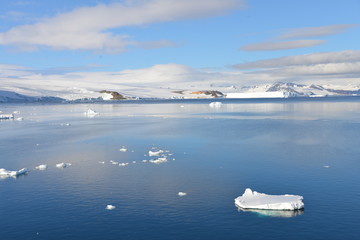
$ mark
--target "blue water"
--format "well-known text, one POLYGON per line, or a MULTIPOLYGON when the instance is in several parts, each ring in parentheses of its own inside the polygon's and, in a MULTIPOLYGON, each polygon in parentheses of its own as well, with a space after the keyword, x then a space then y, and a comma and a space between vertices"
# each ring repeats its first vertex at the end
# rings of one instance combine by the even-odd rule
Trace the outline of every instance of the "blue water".
POLYGON ((360 169, 360 98, 330 99, 286 100, 224 100, 221 108, 209 108, 209 101, 175 101, 131 102, 112 104, 0 104, 0 110, 7 114, 19 110, 24 121, 0 121, 0 168, 15 170, 25 167, 31 170, 28 175, 0 180, 0 239, 225 239, 359 239, 360 169), (256 191, 271 194, 294 194, 304 196, 305 210, 298 212, 246 212, 236 209, 233 199, 242 194, 247 187, 256 191), (157 165, 140 161, 152 159, 146 155, 152 146, 170 151, 169 162, 157 165), (84 112, 89 108, 96 110, 100 114, 92 118, 85 117, 84 112), (69 162, 73 165, 64 169, 55 168, 55 163, 69 162), (130 163, 125 168, 111 164, 110 160, 130 163), (44 171, 34 170, 35 166, 47 163, 48 169, 44 171), (105 210, 107 204, 117 206, 113 211, 105 210), (118 151, 123 145, 129 150, 125 153, 118 151), (177 195, 180 191, 188 193, 183 198, 177 195))

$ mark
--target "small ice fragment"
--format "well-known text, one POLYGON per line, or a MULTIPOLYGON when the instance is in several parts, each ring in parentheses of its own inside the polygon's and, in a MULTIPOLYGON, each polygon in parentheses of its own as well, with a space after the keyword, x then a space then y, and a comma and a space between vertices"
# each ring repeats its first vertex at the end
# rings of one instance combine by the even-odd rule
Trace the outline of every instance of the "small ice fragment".
POLYGON ((18 121, 23 121, 24 120, 23 117, 19 117, 15 119, 18 121))
POLYGON ((25 168, 23 168, 17 171, 9 171, 3 168, 0 168, 0 178, 15 177, 28 173, 28 170, 25 168))
POLYGON ((212 102, 208 105, 212 108, 220 108, 222 105, 222 103, 220 102, 212 102))
POLYGON ((59 168, 64 168, 68 167, 72 165, 71 163, 60 163, 56 164, 56 167, 59 168))
POLYGON ((136 164, 136 161, 132 161, 133 164, 136 164))
POLYGON ((165 152, 163 150, 153 151, 150 150, 148 154, 149 154, 150 158, 152 156, 161 156, 159 155, 165 152))
POLYGON ((103 161, 99 161, 100 164, 105 164, 105 162, 103 161))
POLYGON ((97 115, 98 115, 98 113, 92 109, 90 108, 85 112, 84 113, 85 115, 89 117, 93 117, 97 115))
POLYGON ((124 167, 128 165, 130 163, 119 163, 119 166, 124 167))
POLYGON ((326 165, 322 167, 326 168, 330 168, 330 166, 326 165))
POLYGON ((16 114, 20 114, 20 111, 15 111, 12 113, 16 114))
POLYGON ((124 147, 123 147, 118 150, 121 152, 127 152, 127 149, 124 147))
POLYGON ((110 159, 110 163, 112 163, 114 165, 120 164, 118 162, 111 160, 110 159))
POLYGON ((35 167, 35 169, 40 170, 46 170, 47 169, 47 165, 46 164, 42 164, 40 165, 35 167))
POLYGON ((184 105, 180 105, 181 109, 182 108, 186 107, 184 105))
POLYGON ((242 196, 237 197, 235 200, 235 205, 241 208, 246 209, 256 209, 279 210, 296 210, 304 208, 304 203, 302 202, 303 198, 302 196, 284 194, 286 195, 268 195, 263 193, 259 193, 255 191, 253 191, 249 188, 247 188, 242 196))
POLYGON ((70 123, 66 123, 65 126, 71 126, 71 124, 70 123))
POLYGON ((142 160, 143 164, 144 163, 148 162, 148 160, 142 160))
POLYGON ((158 159, 154 160, 150 160, 150 162, 155 164, 159 164, 167 162, 167 158, 165 157, 159 157, 158 159))
POLYGON ((112 210, 116 208, 114 205, 107 205, 106 208, 108 210, 112 210))
POLYGON ((186 196, 188 194, 184 192, 178 192, 178 196, 183 197, 181 196, 186 196))

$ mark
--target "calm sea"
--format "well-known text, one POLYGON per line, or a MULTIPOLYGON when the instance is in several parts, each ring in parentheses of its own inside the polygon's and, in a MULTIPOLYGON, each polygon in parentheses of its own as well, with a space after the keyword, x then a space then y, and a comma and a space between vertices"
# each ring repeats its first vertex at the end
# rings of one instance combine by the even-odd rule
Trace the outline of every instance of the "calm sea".
POLYGON ((186 101, 142 101, 100 104, 0 104, 0 109, 4 114, 16 111, 15 118, 23 117, 23 121, 0 121, 0 168, 15 170, 25 167, 30 170, 29 174, 16 178, 0 179, 0 240, 29 239, 97 239, 101 240, 116 239, 360 239, 360 98, 325 98, 321 99, 250 100, 221 100, 222 106, 218 108, 210 108, 208 100, 186 101), (246 188, 269 194, 294 194, 304 196, 305 210, 296 212, 278 211, 241 211, 234 204, 234 199, 243 193, 246 188), (158 158, 148 156, 148 151, 163 150, 169 161, 157 164, 148 161, 158 158), (100 113, 92 117, 83 114, 90 108, 100 113), (62 162, 73 164, 67 168, 59 169, 54 166, 62 162), (41 164, 48 164, 48 169, 41 171, 34 168, 41 164), (116 206, 113 210, 105 209, 107 205, 116 206), (178 192, 185 192, 187 196, 179 196, 178 192), (123 146, 127 152, 119 151, 123 146))

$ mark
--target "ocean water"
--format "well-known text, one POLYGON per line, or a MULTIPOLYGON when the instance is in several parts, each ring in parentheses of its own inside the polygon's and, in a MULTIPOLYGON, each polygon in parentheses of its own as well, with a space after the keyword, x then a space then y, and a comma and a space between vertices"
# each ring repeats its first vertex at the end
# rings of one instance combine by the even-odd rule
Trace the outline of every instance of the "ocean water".
POLYGON ((360 233, 360 98, 327 98, 321 99, 250 100, 222 100, 221 108, 211 108, 208 100, 186 101, 164 101, 107 103, 59 104, 0 104, 0 110, 5 113, 17 112, 16 117, 23 117, 23 121, 0 121, 0 168, 15 170, 25 167, 31 171, 26 175, 15 178, 0 179, 0 239, 239 239, 360 239, 360 233), (304 196, 305 209, 301 211, 243 211, 234 206, 234 199, 243 193, 246 188, 269 194, 294 194, 304 196), (157 164, 141 161, 155 159, 147 155, 152 148, 166 150, 168 162, 157 164), (93 117, 83 115, 90 107, 100 114, 93 117), (62 162, 71 163, 70 167, 59 169, 55 165, 62 162), (34 168, 41 164, 48 164, 48 170, 40 171, 34 168), (112 210, 105 210, 108 203, 117 207, 112 210), (110 161, 129 164, 125 166, 114 165, 110 161), (123 153, 118 150, 124 146, 128 151, 123 153), (186 196, 178 196, 179 191, 186 192, 186 196))

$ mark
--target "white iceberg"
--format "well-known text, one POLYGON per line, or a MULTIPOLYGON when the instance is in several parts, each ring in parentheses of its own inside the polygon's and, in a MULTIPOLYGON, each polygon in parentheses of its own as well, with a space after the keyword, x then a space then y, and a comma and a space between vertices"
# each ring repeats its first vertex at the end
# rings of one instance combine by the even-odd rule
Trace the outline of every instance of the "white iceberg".
POLYGON ((118 150, 121 152, 127 152, 127 149, 124 147, 123 147, 118 150))
POLYGON ((100 113, 98 113, 92 109, 90 108, 85 112, 84 113, 85 115, 89 117, 93 117, 99 114, 100 113))
POLYGON ((114 205, 107 205, 106 208, 108 210, 112 210, 116 208, 114 205))
POLYGON ((159 156, 163 153, 165 152, 163 150, 153 151, 149 150, 151 151, 148 152, 150 157, 153 156, 159 156))
POLYGON ((158 164, 164 163, 168 161, 166 157, 167 156, 163 157, 160 157, 154 160, 150 160, 151 163, 158 164))
POLYGON ((15 177, 22 175, 27 173, 29 171, 25 168, 23 168, 17 171, 9 171, 3 168, 0 168, 0 178, 15 177))
POLYGON ((60 163, 56 164, 56 167, 59 168, 64 168, 68 167, 72 165, 71 163, 60 163))
POLYGON ((220 108, 222 105, 222 103, 220 102, 212 102, 208 105, 212 108, 220 108))
POLYGON ((130 163, 119 163, 120 168, 121 167, 124 167, 128 165, 130 163))
POLYGON ((40 165, 35 167, 35 169, 40 170, 46 170, 47 169, 47 165, 46 164, 42 164, 40 165))
POLYGON ((276 210, 296 210, 304 208, 304 203, 302 202, 303 198, 302 196, 285 194, 286 195, 268 195, 263 193, 259 193, 255 191, 253 191, 249 188, 247 188, 242 196, 237 197, 235 200, 235 205, 243 209, 253 209, 276 210))
POLYGON ((184 192, 178 192, 178 196, 183 197, 181 196, 186 196, 188 194, 184 192))

